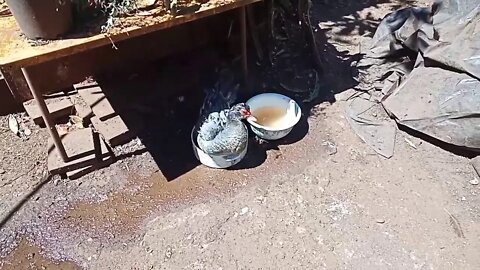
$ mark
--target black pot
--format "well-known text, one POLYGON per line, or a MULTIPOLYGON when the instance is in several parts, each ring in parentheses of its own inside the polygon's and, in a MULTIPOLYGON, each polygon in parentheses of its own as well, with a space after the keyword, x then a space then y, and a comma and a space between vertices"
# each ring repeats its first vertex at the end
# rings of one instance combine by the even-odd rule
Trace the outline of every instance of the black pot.
POLYGON ((72 5, 71 0, 6 0, 7 3, 22 32, 30 39, 55 39, 69 31, 72 25, 72 5))

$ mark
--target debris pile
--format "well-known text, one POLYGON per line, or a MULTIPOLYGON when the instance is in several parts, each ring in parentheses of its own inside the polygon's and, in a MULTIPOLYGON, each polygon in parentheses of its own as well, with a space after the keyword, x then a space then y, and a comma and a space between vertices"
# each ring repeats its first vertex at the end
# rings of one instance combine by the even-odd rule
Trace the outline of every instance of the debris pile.
POLYGON ((378 27, 366 57, 358 63, 358 92, 350 101, 346 113, 350 124, 356 133, 379 154, 388 158, 393 155, 395 142, 396 124, 406 127, 453 146, 469 150, 476 150, 480 148, 480 118, 478 114, 480 110, 480 55, 480 32, 474 30, 480 28, 480 4, 475 0, 454 0, 452 1, 438 1, 430 8, 411 7, 396 11, 386 16, 378 27))

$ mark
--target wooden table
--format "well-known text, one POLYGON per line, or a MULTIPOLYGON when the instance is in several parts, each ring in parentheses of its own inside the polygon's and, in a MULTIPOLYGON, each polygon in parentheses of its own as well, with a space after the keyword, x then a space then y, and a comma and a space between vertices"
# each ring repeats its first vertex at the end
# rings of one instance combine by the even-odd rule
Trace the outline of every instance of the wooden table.
MULTIPOLYGON (((30 76, 28 67, 57 60, 103 46, 111 44, 113 47, 116 42, 137 37, 160 30, 165 29, 234 9, 239 9, 242 45, 243 69, 245 77, 247 76, 247 67, 246 6, 263 0, 224 0, 221 2, 217 2, 204 4, 194 13, 174 17, 167 14, 159 8, 149 11, 148 20, 139 19, 140 25, 129 26, 108 35, 104 34, 95 34, 83 37, 70 37, 39 46, 31 46, 21 34, 13 17, 0 17, 0 69, 10 90, 15 87, 15 78, 18 74, 23 75, 30 91, 40 107, 44 121, 64 162, 70 161, 56 129, 44 100, 41 89, 37 89, 30 76)), ((141 14, 133 16, 146 16, 141 14)))

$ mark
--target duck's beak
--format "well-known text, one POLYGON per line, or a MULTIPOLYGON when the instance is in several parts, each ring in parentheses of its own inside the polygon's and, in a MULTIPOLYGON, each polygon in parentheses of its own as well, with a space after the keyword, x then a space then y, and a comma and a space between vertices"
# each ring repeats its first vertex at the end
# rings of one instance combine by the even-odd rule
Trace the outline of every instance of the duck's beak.
POLYGON ((249 110, 244 109, 242 110, 241 111, 241 112, 244 117, 244 119, 250 119, 256 122, 257 121, 256 119, 249 110))

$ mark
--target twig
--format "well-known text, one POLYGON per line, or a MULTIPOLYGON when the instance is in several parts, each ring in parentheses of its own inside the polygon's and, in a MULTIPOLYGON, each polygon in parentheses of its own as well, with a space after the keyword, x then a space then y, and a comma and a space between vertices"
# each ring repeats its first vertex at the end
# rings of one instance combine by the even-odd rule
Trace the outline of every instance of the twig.
POLYGON ((463 230, 461 227, 460 223, 457 218, 450 213, 446 208, 444 208, 445 212, 449 215, 450 223, 450 224, 453 228, 458 237, 463 238, 465 238, 463 230))
POLYGON ((404 138, 405 140, 412 148, 417 149, 417 146, 411 141, 407 138, 406 137, 404 138))
POLYGON ((118 50, 118 48, 115 44, 113 40, 111 39, 110 35, 107 35, 107 37, 110 41, 112 45, 112 48, 116 50, 118 50))
POLYGON ((230 23, 228 32, 227 37, 227 39, 231 39, 230 38, 232 31, 234 22, 233 19, 230 23))

